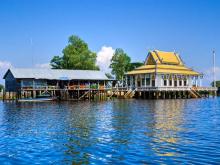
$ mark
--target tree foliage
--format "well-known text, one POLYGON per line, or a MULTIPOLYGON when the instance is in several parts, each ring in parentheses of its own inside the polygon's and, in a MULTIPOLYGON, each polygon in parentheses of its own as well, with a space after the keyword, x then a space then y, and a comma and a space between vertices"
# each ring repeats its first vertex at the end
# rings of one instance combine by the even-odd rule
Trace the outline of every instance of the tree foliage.
MULTIPOLYGON (((220 87, 220 81, 216 81, 216 87, 220 87)), ((212 81, 211 86, 214 86, 214 82, 213 83, 212 81)))
POLYGON ((142 62, 132 62, 134 63, 130 63, 130 65, 128 71, 132 71, 132 70, 136 69, 136 68, 141 66, 145 64, 142 62))
POLYGON ((58 56, 54 56, 50 63, 53 69, 70 69, 89 70, 99 70, 98 66, 96 64, 96 53, 92 52, 88 47, 88 44, 78 37, 73 35, 69 37, 68 45, 62 50, 63 55, 62 57, 58 56))
POLYGON ((105 74, 108 79, 114 79, 114 76, 112 75, 113 74, 107 73, 105 74))
POLYGON ((0 90, 1 92, 4 88, 4 87, 1 83, 0 85, 0 90))
POLYGON ((58 56, 54 56, 50 63, 50 65, 51 65, 53 69, 63 69, 63 58, 58 56))
POLYGON ((112 68, 112 74, 115 75, 117 80, 122 80, 125 73, 129 70, 130 64, 131 59, 130 58, 123 50, 124 49, 118 48, 115 51, 115 52, 111 60, 110 68, 112 68))

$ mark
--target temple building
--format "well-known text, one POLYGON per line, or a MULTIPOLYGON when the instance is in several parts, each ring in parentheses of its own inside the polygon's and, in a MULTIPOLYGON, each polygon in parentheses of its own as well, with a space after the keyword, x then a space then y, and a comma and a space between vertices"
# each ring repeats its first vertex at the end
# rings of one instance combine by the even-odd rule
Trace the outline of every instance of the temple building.
POLYGON ((143 66, 139 67, 134 70, 127 73, 126 76, 126 85, 131 88, 154 88, 156 87, 161 89, 165 88, 167 89, 182 88, 186 88, 197 87, 202 86, 202 82, 203 74, 197 72, 190 68, 186 66, 181 58, 177 53, 173 52, 166 52, 155 50, 149 52, 147 57, 143 66))

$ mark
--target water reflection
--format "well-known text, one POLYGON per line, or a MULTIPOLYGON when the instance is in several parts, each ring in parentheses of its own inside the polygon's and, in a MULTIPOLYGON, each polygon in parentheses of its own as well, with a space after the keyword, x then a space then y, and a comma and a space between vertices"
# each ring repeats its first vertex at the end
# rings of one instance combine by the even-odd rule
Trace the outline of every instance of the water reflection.
POLYGON ((152 102, 150 109, 151 108, 152 109, 154 118, 153 133, 153 141, 152 146, 156 153, 161 156, 173 156, 177 153, 175 150, 175 144, 177 144, 179 140, 180 142, 181 140, 179 134, 182 129, 184 129, 180 126, 183 124, 183 118, 184 116, 183 111, 185 107, 185 105, 187 101, 185 100, 160 100, 152 102))
POLYGON ((97 143, 98 141, 93 136, 93 131, 95 127, 96 129, 97 118, 95 117, 95 113, 93 113, 93 104, 89 104, 88 102, 83 104, 81 103, 75 106, 76 105, 69 105, 70 109, 69 109, 71 113, 69 115, 67 119, 68 121, 68 128, 66 134, 68 137, 66 144, 64 144, 66 148, 65 153, 67 156, 64 160, 64 162, 68 162, 71 161, 73 165, 74 164, 88 164, 92 155, 91 154, 87 152, 87 148, 91 147, 97 143))

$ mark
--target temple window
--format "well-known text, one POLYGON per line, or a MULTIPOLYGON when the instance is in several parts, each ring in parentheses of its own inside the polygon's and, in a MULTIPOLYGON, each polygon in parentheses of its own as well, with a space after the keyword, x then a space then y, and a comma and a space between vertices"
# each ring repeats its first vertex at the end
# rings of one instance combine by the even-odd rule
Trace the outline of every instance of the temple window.
POLYGON ((164 82, 164 86, 167 86, 167 80, 165 78, 164 82))
POLYGON ((152 80, 152 86, 155 87, 155 80, 152 80))
POLYGON ((187 86, 187 82, 188 81, 184 80, 184 86, 187 86))
POLYGON ((142 78, 142 86, 145 86, 145 80, 146 79, 142 78))
POLYGON ((174 86, 177 87, 177 80, 174 81, 174 86))
POLYGON ((182 80, 179 80, 179 86, 182 86, 182 80))
POLYGON ((172 80, 170 78, 169 82, 169 86, 172 86, 172 80))

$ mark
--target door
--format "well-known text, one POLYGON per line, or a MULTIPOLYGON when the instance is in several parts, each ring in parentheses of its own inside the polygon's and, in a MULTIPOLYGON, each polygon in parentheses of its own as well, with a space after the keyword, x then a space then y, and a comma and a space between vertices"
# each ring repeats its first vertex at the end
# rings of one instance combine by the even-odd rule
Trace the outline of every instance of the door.
POLYGON ((155 87, 155 80, 152 80, 152 87, 155 87))
POLYGON ((137 83, 138 87, 141 87, 141 82, 139 80, 137 83))

